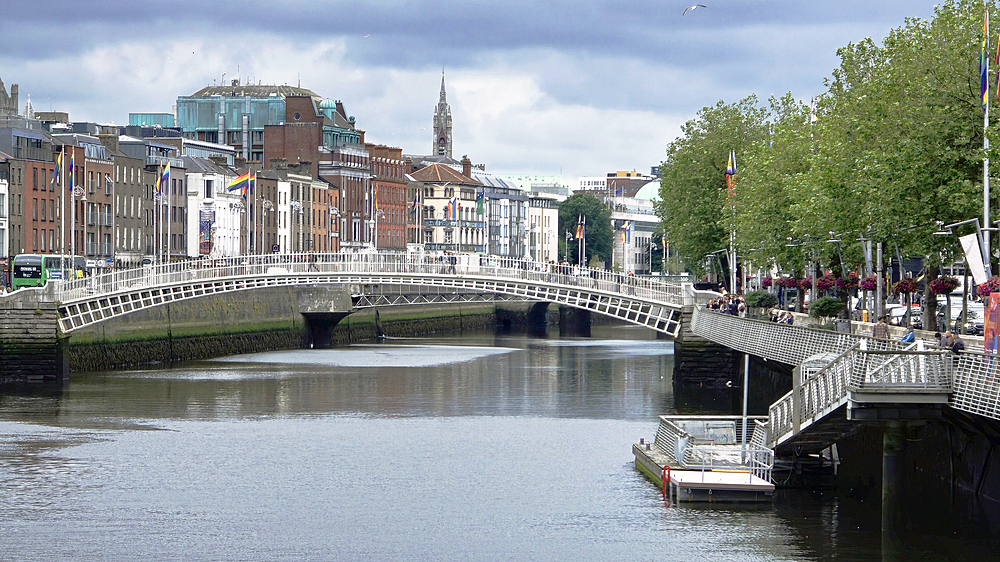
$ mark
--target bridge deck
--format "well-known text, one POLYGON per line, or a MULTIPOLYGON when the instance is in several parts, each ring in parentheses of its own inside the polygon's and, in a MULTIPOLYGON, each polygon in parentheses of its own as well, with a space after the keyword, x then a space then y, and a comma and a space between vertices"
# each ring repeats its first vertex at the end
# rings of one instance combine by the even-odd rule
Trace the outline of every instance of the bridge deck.
POLYGON ((265 287, 340 284, 350 286, 353 296, 376 294, 385 285, 414 286, 430 293, 457 290, 500 294, 556 303, 614 317, 673 336, 679 333, 682 321, 681 310, 685 300, 679 284, 666 284, 654 279, 639 279, 609 271, 581 268, 557 267, 550 270, 546 265, 527 261, 483 256, 472 263, 454 264, 404 254, 363 253, 359 254, 314 254, 246 256, 224 260, 209 260, 166 264, 138 269, 118 271, 84 279, 55 282, 46 287, 48 299, 59 302, 61 328, 64 333, 143 309, 207 295, 257 289, 265 287))

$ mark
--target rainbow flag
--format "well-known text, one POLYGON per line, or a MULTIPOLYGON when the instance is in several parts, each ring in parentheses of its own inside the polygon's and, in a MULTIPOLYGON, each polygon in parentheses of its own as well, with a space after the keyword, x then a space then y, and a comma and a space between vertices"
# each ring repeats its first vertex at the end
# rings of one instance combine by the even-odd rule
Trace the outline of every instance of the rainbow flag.
POLYGON ((248 171, 232 180, 227 186, 227 190, 229 193, 240 189, 241 194, 245 196, 249 185, 250 177, 248 171))
POLYGON ((989 57, 988 52, 989 48, 988 39, 989 28, 988 21, 988 12, 984 12, 983 32, 981 44, 980 59, 981 106, 984 113, 988 110, 988 76, 989 57))
POLYGON ((71 158, 69 166, 68 176, 69 182, 69 189, 71 193, 74 186, 74 176, 75 154, 75 149, 71 155, 71 158))
POLYGON ((159 182, 163 190, 169 191, 170 183, 170 165, 169 160, 164 166, 162 170, 160 175, 159 182))
POLYGON ((372 209, 373 215, 377 215, 378 212, 377 189, 373 187, 372 194, 372 209))
POLYGON ((50 182, 50 188, 55 186, 61 173, 63 152, 62 149, 56 159, 56 164, 55 169, 52 174, 50 182))
POLYGON ((256 173, 248 179, 248 189, 249 193, 253 194, 256 186, 256 179, 257 174, 256 173))

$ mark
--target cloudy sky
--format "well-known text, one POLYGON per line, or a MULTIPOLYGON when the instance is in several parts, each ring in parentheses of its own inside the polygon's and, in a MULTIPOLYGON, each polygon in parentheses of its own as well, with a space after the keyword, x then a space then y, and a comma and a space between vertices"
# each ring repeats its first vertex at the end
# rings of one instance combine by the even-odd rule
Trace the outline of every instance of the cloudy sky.
POLYGON ((20 85, 22 107, 30 94, 34 109, 66 111, 74 121, 127 123, 129 112, 170 112, 178 95, 188 95, 206 85, 236 78, 267 84, 299 84, 325 97, 342 100, 370 141, 400 147, 409 154, 431 152, 431 123, 444 69, 454 124, 454 150, 495 173, 560 174, 574 185, 577 177, 631 169, 646 173, 663 159, 666 145, 680 134, 680 126, 704 107, 754 94, 763 99, 788 92, 805 101, 824 90, 823 81, 837 65, 836 48, 870 36, 879 40, 909 17, 931 18, 935 1, 923 0, 698 0, 705 5, 682 15, 693 0, 459 1, 203 1, 96 0, 80 2, 38 0, 7 7, 0 22, 0 80, 20 85))

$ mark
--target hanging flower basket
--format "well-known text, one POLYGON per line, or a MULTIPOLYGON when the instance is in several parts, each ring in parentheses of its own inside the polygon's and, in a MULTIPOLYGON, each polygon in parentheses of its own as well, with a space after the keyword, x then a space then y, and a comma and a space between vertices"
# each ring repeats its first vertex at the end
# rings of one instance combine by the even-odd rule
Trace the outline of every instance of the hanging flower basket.
POLYGON ((825 291, 830 289, 836 286, 837 280, 833 275, 827 274, 817 279, 816 284, 816 288, 819 290, 825 291))
POLYGON ((860 281, 858 285, 861 290, 868 291, 872 291, 876 290, 877 286, 877 276, 873 275, 869 275, 860 281))
POLYGON ((761 283, 763 287, 768 288, 772 286, 773 280, 770 276, 766 276, 761 279, 761 283))
POLYGON ((794 277, 782 277, 777 280, 779 286, 786 288, 793 288, 798 286, 798 279, 794 277))
POLYGON ((799 278, 798 283, 799 288, 803 290, 807 290, 813 287, 811 278, 802 277, 804 278, 799 278))
POLYGON ((837 278, 835 284, 836 287, 840 290, 851 291, 857 289, 859 281, 857 273, 851 272, 853 273, 848 274, 847 278, 837 278))
POLYGON ((984 283, 976 287, 977 294, 980 296, 984 296, 994 292, 1000 292, 1000 280, 996 277, 991 277, 984 283))
POLYGON ((911 278, 905 278, 893 284, 893 291, 897 293, 914 293, 918 291, 918 285, 916 281, 911 278))
POLYGON ((956 278, 944 276, 945 277, 939 277, 931 281, 929 284, 930 291, 935 294, 948 294, 954 291, 960 284, 956 278))

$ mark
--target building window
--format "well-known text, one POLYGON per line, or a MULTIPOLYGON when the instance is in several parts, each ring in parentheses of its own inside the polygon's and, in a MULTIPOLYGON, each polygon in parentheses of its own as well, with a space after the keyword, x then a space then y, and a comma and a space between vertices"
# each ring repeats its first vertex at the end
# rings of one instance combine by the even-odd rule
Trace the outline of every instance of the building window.
POLYGON ((32 216, 33 220, 37 221, 38 219, 38 204, 37 206, 38 201, 37 198, 33 198, 33 214, 32 216))
POLYGON ((205 179, 204 198, 206 199, 210 199, 214 198, 214 191, 213 180, 209 179, 205 179))

